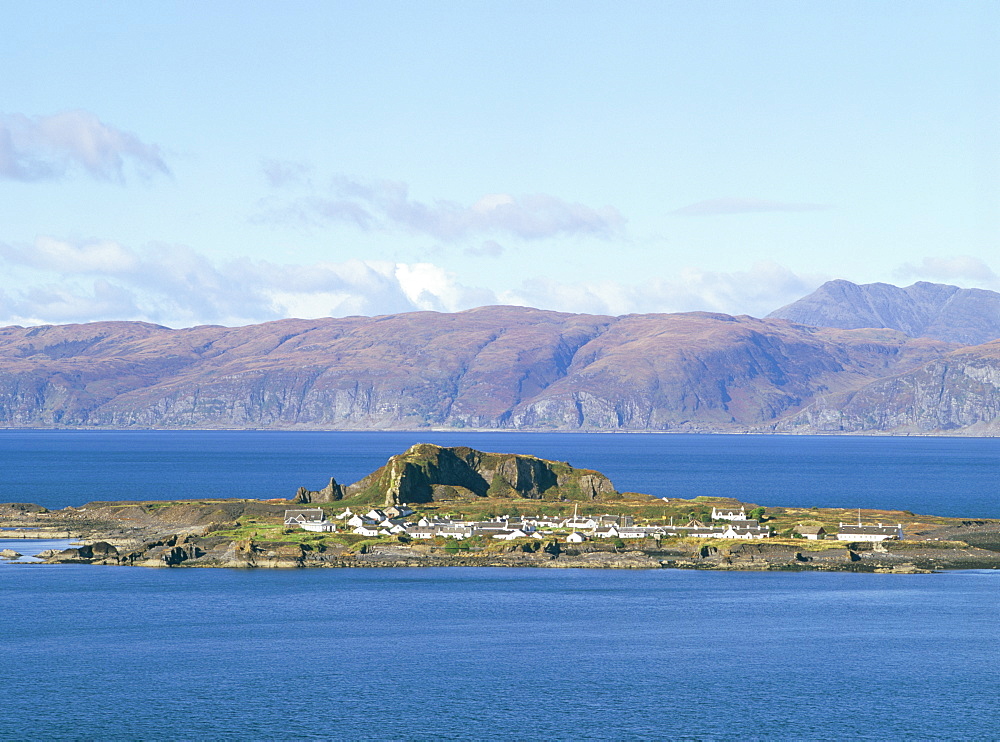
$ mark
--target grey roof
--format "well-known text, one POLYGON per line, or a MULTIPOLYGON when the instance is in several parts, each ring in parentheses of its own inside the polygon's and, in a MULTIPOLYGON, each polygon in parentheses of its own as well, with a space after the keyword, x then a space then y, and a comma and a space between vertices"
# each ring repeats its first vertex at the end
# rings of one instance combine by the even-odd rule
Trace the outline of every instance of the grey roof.
POLYGON ((303 509, 285 510, 284 517, 285 524, 291 521, 300 522, 323 522, 325 519, 325 515, 322 509, 316 508, 314 509, 303 509))
POLYGON ((856 525, 842 524, 839 529, 839 533, 845 534, 864 535, 897 535, 901 529, 897 526, 869 525, 856 525))

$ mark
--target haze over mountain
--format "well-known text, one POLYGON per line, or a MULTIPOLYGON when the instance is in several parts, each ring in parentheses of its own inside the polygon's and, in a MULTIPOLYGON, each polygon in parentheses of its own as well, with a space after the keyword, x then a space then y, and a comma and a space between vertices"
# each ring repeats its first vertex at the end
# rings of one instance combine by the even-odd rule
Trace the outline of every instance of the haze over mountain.
POLYGON ((971 345, 976 345, 1000 338, 1000 293, 981 289, 966 289, 951 285, 922 282, 903 288, 883 283, 859 285, 845 280, 833 280, 824 284, 813 293, 768 314, 767 318, 779 318, 806 325, 846 329, 875 328, 896 329, 912 337, 925 337, 971 345))

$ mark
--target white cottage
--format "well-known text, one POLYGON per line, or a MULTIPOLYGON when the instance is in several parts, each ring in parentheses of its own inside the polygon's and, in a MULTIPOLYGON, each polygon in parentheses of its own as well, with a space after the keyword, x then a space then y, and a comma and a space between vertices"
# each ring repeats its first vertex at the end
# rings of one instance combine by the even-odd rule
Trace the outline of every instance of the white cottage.
POLYGON ((712 520, 724 520, 733 521, 746 519, 746 512, 744 507, 741 506, 737 508, 719 508, 713 507, 712 514, 712 520))
POLYGON ((874 542, 886 540, 902 540, 904 536, 901 524, 894 526, 885 526, 880 523, 878 525, 846 524, 841 523, 837 535, 837 540, 848 541, 863 541, 874 542))

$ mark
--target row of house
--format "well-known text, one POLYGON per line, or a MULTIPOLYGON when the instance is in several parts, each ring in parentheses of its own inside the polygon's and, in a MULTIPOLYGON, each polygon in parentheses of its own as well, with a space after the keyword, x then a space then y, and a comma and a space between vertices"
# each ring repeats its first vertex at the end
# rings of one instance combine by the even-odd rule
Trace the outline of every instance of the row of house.
MULTIPOLYGON (((685 526, 636 526, 632 517, 615 515, 583 516, 576 514, 569 518, 542 516, 501 517, 490 521, 464 521, 447 518, 421 518, 415 523, 405 521, 403 517, 390 517, 402 513, 414 514, 409 508, 390 510, 374 509, 364 514, 352 513, 349 508, 334 517, 344 522, 345 530, 360 535, 371 537, 405 534, 414 539, 428 539, 439 537, 462 539, 478 536, 506 539, 529 537, 542 537, 540 531, 568 531, 576 536, 571 540, 580 541, 589 538, 616 538, 627 539, 693 536, 734 539, 766 538, 772 535, 769 527, 761 525, 755 520, 732 520, 725 526, 710 526, 694 521, 685 526)), ((338 530, 335 523, 327 519, 322 508, 285 511, 285 526, 297 526, 311 532, 334 532, 338 530)))

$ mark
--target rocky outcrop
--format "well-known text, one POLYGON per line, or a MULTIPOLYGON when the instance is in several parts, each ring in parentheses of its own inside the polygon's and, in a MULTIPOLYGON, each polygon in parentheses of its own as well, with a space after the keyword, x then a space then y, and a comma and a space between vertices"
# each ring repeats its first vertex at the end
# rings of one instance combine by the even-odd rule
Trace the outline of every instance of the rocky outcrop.
POLYGON ((904 288, 882 283, 860 285, 844 280, 834 280, 826 283, 810 295, 768 314, 768 318, 779 318, 805 325, 846 329, 871 328, 888 328, 898 330, 912 337, 924 337, 970 345, 977 345, 1000 338, 1000 293, 979 289, 965 289, 950 285, 919 282, 904 288))
POLYGON ((304 487, 299 488, 294 498, 294 502, 302 504, 317 503, 326 503, 338 501, 344 498, 345 488, 337 483, 335 478, 331 477, 327 486, 317 491, 308 490, 304 487))
POLYGON ((391 457, 384 466, 344 490, 344 496, 358 500, 389 505, 430 502, 436 499, 451 498, 467 493, 476 497, 517 497, 531 499, 595 500, 616 494, 612 483, 604 475, 592 470, 577 469, 564 462, 556 462, 525 455, 481 452, 467 447, 443 447, 430 444, 416 444, 402 454, 391 457))
POLYGON ((118 548, 104 541, 99 541, 94 543, 66 549, 56 553, 48 558, 48 561, 63 563, 89 563, 120 564, 118 548))

